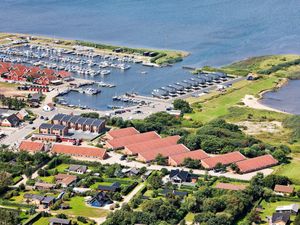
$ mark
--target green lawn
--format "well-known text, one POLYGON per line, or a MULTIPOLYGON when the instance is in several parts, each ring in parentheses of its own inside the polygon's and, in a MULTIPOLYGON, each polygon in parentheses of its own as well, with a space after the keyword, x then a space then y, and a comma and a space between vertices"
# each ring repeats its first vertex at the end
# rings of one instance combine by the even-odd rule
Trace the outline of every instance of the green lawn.
POLYGON ((106 216, 107 215, 109 211, 107 210, 102 209, 93 207, 89 207, 84 201, 84 197, 79 197, 79 196, 71 198, 70 202, 66 202, 69 204, 70 204, 71 209, 63 210, 59 210, 54 212, 61 213, 63 213, 67 215, 77 216, 94 217, 94 218, 106 216))
POLYGON ((289 164, 283 165, 276 167, 275 172, 275 174, 289 177, 292 181, 294 183, 300 185, 300 164, 300 155, 298 152, 297 154, 293 154, 293 158, 289 164))
MULTIPOLYGON (((260 214, 261 218, 263 221, 267 222, 266 217, 267 216, 271 216, 275 211, 276 207, 280 206, 289 205, 294 203, 296 202, 290 201, 283 201, 271 202, 267 202, 263 200, 261 203, 262 208, 263 206, 263 210, 260 214)), ((291 219, 292 221, 294 218, 294 216, 292 216, 291 219)), ((268 223, 264 223, 266 224, 268 223)))
MULTIPOLYGON (((51 217, 41 217, 39 220, 32 224, 35 225, 45 225, 49 224, 49 222, 50 218, 53 218, 51 217)), ((83 225, 83 223, 78 221, 74 219, 71 220, 74 222, 76 221, 78 225, 83 225)))
POLYGON ((185 217, 185 221, 189 223, 192 223, 194 219, 195 215, 194 213, 189 212, 185 217))
POLYGON ((229 108, 235 105, 241 101, 241 99, 245 97, 245 95, 256 95, 265 90, 273 88, 278 80, 278 77, 270 76, 265 78, 254 81, 248 81, 244 80, 236 83, 224 93, 220 93, 216 92, 209 95, 205 97, 201 97, 197 99, 189 99, 190 102, 200 102, 202 107, 199 111, 196 107, 194 110, 196 112, 189 114, 184 115, 190 118, 195 121, 207 122, 218 117, 227 115, 229 112, 229 108))
POLYGON ((62 164, 58 165, 55 169, 57 169, 58 172, 61 173, 65 172, 69 167, 69 165, 67 164, 62 164))
POLYGON ((45 177, 39 177, 37 178, 44 182, 49 183, 55 183, 55 179, 54 176, 49 176, 45 177))
POLYGON ((99 185, 108 186, 109 186, 113 183, 109 182, 97 182, 89 187, 92 189, 97 190, 99 185))

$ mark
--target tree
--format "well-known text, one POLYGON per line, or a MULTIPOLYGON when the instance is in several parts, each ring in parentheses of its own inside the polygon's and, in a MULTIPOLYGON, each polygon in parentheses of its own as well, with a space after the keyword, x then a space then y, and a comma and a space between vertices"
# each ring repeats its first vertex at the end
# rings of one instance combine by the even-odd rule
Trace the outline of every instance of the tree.
POLYGON ((156 161, 158 165, 166 165, 167 163, 167 161, 166 156, 165 158, 162 154, 158 154, 155 159, 155 161, 156 161))
POLYGON ((189 158, 185 158, 182 164, 184 164, 182 165, 188 168, 196 169, 200 168, 200 160, 189 158))
POLYGON ((148 183, 152 189, 156 189, 160 188, 163 184, 163 183, 162 179, 160 175, 156 173, 153 173, 148 179, 148 183))
POLYGON ((174 109, 182 111, 180 112, 182 113, 191 113, 193 110, 190 106, 188 102, 184 100, 180 99, 176 99, 175 101, 174 99, 173 105, 174 109))

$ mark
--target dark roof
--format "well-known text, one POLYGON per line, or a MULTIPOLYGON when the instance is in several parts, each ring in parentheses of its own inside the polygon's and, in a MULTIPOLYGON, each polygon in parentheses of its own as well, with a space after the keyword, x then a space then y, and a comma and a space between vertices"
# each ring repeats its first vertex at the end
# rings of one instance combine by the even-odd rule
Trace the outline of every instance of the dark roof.
POLYGON ((52 223, 56 223, 60 224, 69 225, 70 224, 70 220, 58 218, 53 218, 49 219, 49 222, 52 223))
POLYGON ((60 120, 64 122, 69 122, 72 117, 71 115, 64 115, 62 119, 60 120))
POLYGON ((56 124, 52 126, 52 129, 59 130, 63 130, 67 127, 62 125, 56 124))
POLYGON ((86 172, 87 168, 87 166, 83 165, 70 165, 69 167, 69 171, 74 171, 81 170, 82 172, 86 172))
POLYGON ((176 176, 183 181, 186 181, 188 179, 189 173, 186 171, 181 170, 177 169, 175 170, 171 170, 169 177, 172 178, 176 176))
POLYGON ((14 114, 11 115, 6 118, 9 122, 11 124, 14 126, 18 125, 20 121, 20 119, 14 114))
POLYGON ((42 201, 44 198, 44 196, 33 194, 24 194, 24 198, 29 199, 34 199, 42 201))
POLYGON ((85 122, 87 119, 88 118, 80 117, 77 122, 79 124, 85 124, 85 122))
POLYGON ((177 196, 183 196, 181 197, 188 195, 188 193, 186 192, 173 190, 165 189, 162 191, 162 194, 166 195, 170 193, 177 196))
POLYGON ((55 198, 51 196, 49 196, 45 197, 42 201, 42 203, 47 204, 52 203, 50 202, 54 201, 55 198))
POLYGON ((52 120, 61 120, 64 116, 66 114, 56 114, 53 118, 52 120))
POLYGON ((39 128, 42 129, 50 129, 53 125, 54 124, 42 123, 39 128))
POLYGON ((92 125, 95 126, 99 127, 100 126, 106 121, 99 119, 95 119, 92 125))
POLYGON ((115 192, 119 189, 120 189, 121 186, 120 183, 116 182, 114 182, 111 186, 107 186, 101 185, 98 186, 98 189, 102 191, 106 191, 115 192))
POLYGON ((93 124, 94 120, 95 119, 88 118, 87 120, 86 118, 85 125, 87 125, 91 126, 93 124))
POLYGON ((89 202, 90 204, 95 201, 102 202, 109 202, 111 201, 108 196, 107 196, 105 192, 101 191, 102 192, 98 192, 89 202))
POLYGON ((73 116, 70 120, 71 123, 75 123, 79 120, 78 119, 82 118, 79 116, 73 116))
POLYGON ((277 222, 282 221, 286 223, 290 220, 290 213, 273 213, 272 216, 272 223, 273 223, 277 222))

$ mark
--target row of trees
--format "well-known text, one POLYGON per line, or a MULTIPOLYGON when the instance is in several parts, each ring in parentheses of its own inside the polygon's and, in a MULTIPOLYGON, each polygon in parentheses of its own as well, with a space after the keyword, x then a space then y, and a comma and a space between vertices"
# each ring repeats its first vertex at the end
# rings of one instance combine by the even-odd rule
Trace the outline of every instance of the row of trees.
POLYGON ((10 109, 20 110, 21 109, 25 107, 26 105, 26 103, 24 99, 13 98, 11 97, 6 97, 2 96, 0 99, 2 105, 10 109))

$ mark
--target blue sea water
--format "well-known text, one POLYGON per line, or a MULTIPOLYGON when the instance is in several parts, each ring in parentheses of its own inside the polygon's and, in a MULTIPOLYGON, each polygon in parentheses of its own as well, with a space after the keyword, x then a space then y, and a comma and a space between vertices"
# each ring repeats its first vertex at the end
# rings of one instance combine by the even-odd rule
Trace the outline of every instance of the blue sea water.
POLYGON ((127 72, 126 76, 111 74, 107 80, 118 83, 117 89, 113 91, 104 90, 97 104, 97 108, 104 108, 108 103, 114 91, 120 94, 127 90, 129 86, 142 94, 150 94, 152 89, 186 78, 189 74, 180 67, 184 65, 200 66, 207 65, 219 66, 252 56, 260 55, 286 53, 300 53, 300 0, 294 0, 194 0, 175 0, 169 1, 153 0, 43 0, 1 0, 0 7, 0 31, 46 35, 52 37, 59 37, 85 40, 136 47, 145 47, 186 50, 192 54, 182 62, 171 68, 157 69, 149 69, 149 73, 143 77, 138 72, 142 68, 137 68, 127 72))

